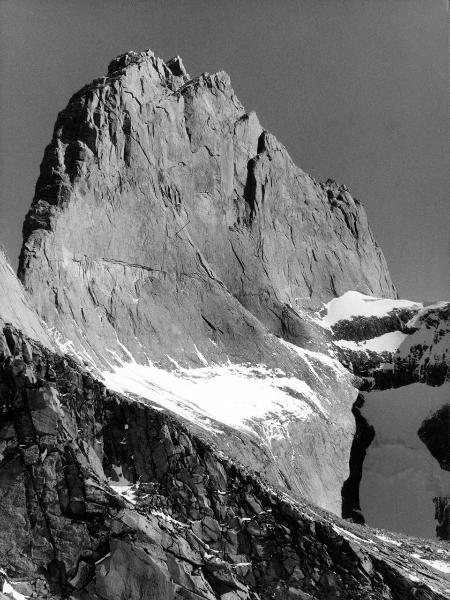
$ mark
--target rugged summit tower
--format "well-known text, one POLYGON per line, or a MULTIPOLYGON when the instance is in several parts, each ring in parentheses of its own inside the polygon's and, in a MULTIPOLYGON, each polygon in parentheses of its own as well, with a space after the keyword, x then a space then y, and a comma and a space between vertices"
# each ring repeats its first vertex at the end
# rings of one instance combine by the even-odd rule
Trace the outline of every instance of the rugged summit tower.
POLYGON ((51 144, 46 148, 34 200, 24 226, 24 242, 20 262, 20 276, 45 320, 101 361, 107 348, 121 354, 118 338, 138 360, 172 358, 189 362, 197 359, 193 345, 208 359, 222 360, 226 354, 240 360, 258 357, 261 336, 267 331, 286 338, 286 331, 303 343, 303 328, 298 317, 304 307, 315 307, 349 290, 385 297, 396 296, 383 256, 370 231, 364 209, 346 189, 330 181, 320 185, 294 165, 285 148, 261 126, 255 114, 245 112, 224 72, 190 79, 178 57, 166 63, 149 52, 129 53, 111 62, 106 78, 98 79, 75 94, 58 118, 51 144), (213 336, 217 346, 207 342, 213 336))

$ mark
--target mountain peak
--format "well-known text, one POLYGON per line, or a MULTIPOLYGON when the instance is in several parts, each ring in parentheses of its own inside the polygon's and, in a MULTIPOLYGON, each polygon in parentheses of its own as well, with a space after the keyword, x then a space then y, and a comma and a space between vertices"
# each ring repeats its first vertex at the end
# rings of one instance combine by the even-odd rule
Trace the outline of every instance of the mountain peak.
POLYGON ((45 150, 33 202, 25 221, 19 283, 0 253, 0 415, 0 552, 0 594, 41 596, 102 599, 147 597, 216 600, 355 598, 402 600, 408 597, 444 600, 450 556, 440 545, 361 527, 366 509, 374 523, 384 526, 401 496, 408 510, 394 513, 403 530, 447 537, 450 494, 445 493, 445 434, 448 369, 448 305, 428 307, 398 299, 383 255, 373 236, 363 207, 344 186, 330 179, 321 185, 294 164, 285 147, 238 101, 225 71, 190 79, 179 56, 165 62, 150 52, 128 52, 111 61, 107 75, 80 89, 57 118, 52 140, 45 150), (403 484, 418 462, 421 466, 412 491, 403 484), (384 488, 367 495, 367 487, 381 480, 384 488))

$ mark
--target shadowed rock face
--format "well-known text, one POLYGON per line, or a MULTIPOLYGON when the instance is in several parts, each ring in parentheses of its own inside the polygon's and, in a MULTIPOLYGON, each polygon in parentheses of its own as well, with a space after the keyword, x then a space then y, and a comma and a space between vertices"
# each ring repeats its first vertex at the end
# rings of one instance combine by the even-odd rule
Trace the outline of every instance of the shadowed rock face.
MULTIPOLYGON (((426 446, 433 457, 438 461, 442 470, 450 471, 450 405, 446 404, 423 421, 418 431, 418 435, 426 446)), ((439 538, 447 540, 450 540, 450 495, 446 496, 441 495, 432 499, 435 505, 435 518, 437 522, 436 531, 439 538)))
POLYGON ((450 471, 450 405, 447 404, 434 413, 423 422, 418 432, 419 437, 427 447, 432 455, 439 463, 442 469, 450 471))
POLYGON ((365 523, 361 508, 359 489, 363 471, 363 467, 367 449, 373 441, 375 434, 375 430, 367 421, 361 413, 361 409, 364 405, 364 397, 360 393, 352 408, 352 412, 354 416, 355 420, 356 429, 351 448, 349 463, 350 476, 344 483, 342 489, 342 517, 350 519, 357 523, 365 523))
POLYGON ((56 355, 12 329, 1 332, 0 379, 0 561, 8 586, 38 598, 84 600, 188 599, 193 600, 279 600, 283 599, 330 600, 336 598, 370 600, 405 600, 409 598, 444 600, 449 581, 424 561, 448 554, 434 543, 399 537, 378 537, 374 531, 346 523, 304 502, 296 502, 195 435, 191 428, 151 407, 110 392, 69 359, 56 355), (420 583, 414 575, 420 569, 420 583))
POLYGON ((301 320, 302 308, 315 306, 350 289, 381 296, 396 296, 384 258, 370 231, 364 209, 345 188, 330 181, 320 185, 294 165, 285 148, 261 126, 254 112, 247 114, 234 93, 226 72, 190 79, 178 59, 167 64, 150 53, 130 53, 112 62, 107 75, 76 93, 57 119, 53 138, 45 153, 33 203, 24 226, 25 238, 20 261, 20 276, 44 320, 80 347, 86 348, 98 364, 110 359, 104 348, 123 354, 116 336, 138 361, 165 360, 168 353, 175 360, 196 361, 194 344, 207 359, 222 361, 227 357, 254 362, 271 360, 262 340, 267 331, 283 336, 290 320, 295 342, 304 345, 313 335, 301 320))

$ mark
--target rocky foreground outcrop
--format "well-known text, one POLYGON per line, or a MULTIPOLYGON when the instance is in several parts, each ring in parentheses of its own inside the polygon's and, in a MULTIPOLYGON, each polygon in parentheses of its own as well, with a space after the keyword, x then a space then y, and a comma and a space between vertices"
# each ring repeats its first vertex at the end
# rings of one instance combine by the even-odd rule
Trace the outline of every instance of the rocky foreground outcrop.
POLYGON ((144 404, 111 393, 69 359, 56 355, 7 326, 0 336, 1 459, 0 470, 0 549, 5 599, 21 593, 39 598, 125 600, 178 598, 236 600, 277 599, 417 599, 444 600, 450 592, 450 583, 442 572, 442 564, 450 558, 450 553, 436 545, 351 526, 304 502, 298 503, 228 458, 173 418, 144 404))

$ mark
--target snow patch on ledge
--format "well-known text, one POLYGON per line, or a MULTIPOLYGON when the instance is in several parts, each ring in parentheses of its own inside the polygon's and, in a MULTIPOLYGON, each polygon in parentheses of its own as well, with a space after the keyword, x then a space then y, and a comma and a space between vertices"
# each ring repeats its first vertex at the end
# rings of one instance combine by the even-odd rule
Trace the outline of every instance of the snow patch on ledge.
POLYGON ((418 309, 422 308, 423 304, 407 300, 399 300, 379 298, 366 295, 356 291, 349 291, 339 297, 335 298, 326 304, 319 314, 322 326, 329 329, 338 322, 360 316, 369 317, 381 317, 385 316, 394 309, 418 309))
POLYGON ((308 367, 311 372, 319 379, 322 379, 323 375, 323 366, 327 367, 333 371, 335 375, 339 380, 348 376, 348 370, 336 359, 330 356, 316 351, 312 351, 298 346, 287 341, 279 337, 278 341, 284 346, 301 357, 308 367), (321 372, 318 375, 312 363, 313 362, 319 363, 321 372))
POLYGON ((413 557, 417 559, 431 567, 441 572, 450 574, 450 563, 442 560, 432 560, 423 558, 417 554, 412 554, 413 557))
POLYGON ((136 497, 137 485, 132 483, 124 476, 122 471, 120 467, 113 465, 112 468, 115 474, 115 479, 109 479, 108 484, 114 491, 133 504, 137 503, 136 502, 136 497))
MULTIPOLYGON (((147 399, 158 406, 169 410, 210 431, 218 423, 238 430, 250 432, 255 430, 253 426, 256 422, 264 429, 268 439, 272 439, 282 435, 283 423, 287 419, 308 420, 315 412, 327 416, 321 397, 304 381, 295 377, 289 377, 279 370, 271 370, 262 365, 222 364, 214 364, 198 368, 183 368, 173 361, 174 369, 170 371, 161 368, 150 362, 146 365, 121 361, 119 365, 111 366, 111 371, 104 371, 102 375, 105 384, 109 389, 126 395, 131 394, 147 399)), ((222 431, 216 428, 216 432, 222 431)))
POLYGON ((383 534, 375 534, 375 538, 376 537, 381 540, 390 544, 400 547, 402 546, 401 542, 400 542, 389 537, 383 534))
POLYGON ((109 481, 109 486, 117 493, 130 502, 130 503, 135 504, 136 502, 136 486, 134 485, 125 486, 121 485, 116 485, 110 482, 109 481))
POLYGON ((396 351, 408 336, 408 335, 398 331, 392 331, 379 336, 358 342, 343 339, 334 341, 335 344, 343 348, 355 351, 391 352, 391 353, 396 351))

